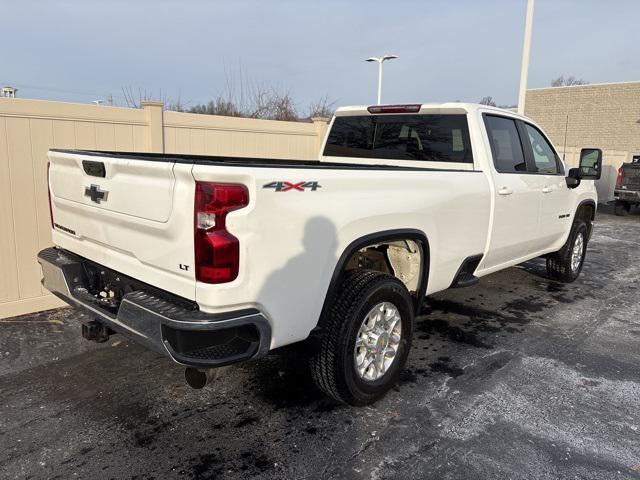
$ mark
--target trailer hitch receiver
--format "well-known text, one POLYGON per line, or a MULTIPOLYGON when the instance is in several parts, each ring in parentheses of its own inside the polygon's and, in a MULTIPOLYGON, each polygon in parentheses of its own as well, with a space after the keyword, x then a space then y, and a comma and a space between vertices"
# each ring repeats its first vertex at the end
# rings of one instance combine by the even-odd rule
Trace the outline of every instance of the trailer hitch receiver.
POLYGON ((111 334, 115 333, 106 326, 97 320, 93 320, 82 324, 82 334, 83 338, 100 343, 106 342, 111 334))

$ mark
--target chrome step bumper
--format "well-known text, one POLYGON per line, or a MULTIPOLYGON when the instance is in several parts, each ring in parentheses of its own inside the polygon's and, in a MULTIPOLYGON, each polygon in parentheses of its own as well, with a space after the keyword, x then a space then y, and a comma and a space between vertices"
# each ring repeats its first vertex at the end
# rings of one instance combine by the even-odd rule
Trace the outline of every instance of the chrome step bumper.
POLYGON ((169 294, 163 295, 151 286, 147 291, 142 283, 131 279, 137 285, 143 285, 140 289, 123 295, 115 313, 101 306, 98 298, 90 293, 87 265, 95 266, 124 278, 128 278, 67 251, 51 247, 43 250, 38 255, 38 261, 42 266, 44 287, 70 305, 76 307, 113 330, 157 352, 167 356, 179 364, 194 367, 208 368, 221 366, 261 357, 269 352, 271 337, 271 328, 265 317, 257 309, 247 309, 230 312, 211 314, 199 311, 193 303, 169 294))

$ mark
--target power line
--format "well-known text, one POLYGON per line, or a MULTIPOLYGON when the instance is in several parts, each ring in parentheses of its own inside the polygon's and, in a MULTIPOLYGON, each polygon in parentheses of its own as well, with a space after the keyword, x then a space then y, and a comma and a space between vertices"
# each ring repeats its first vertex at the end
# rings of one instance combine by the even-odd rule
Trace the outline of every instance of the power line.
MULTIPOLYGON (((42 86, 11 82, 0 82, 4 85, 9 85, 20 88, 25 89, 59 93, 85 97, 90 98, 92 103, 104 100, 112 105, 115 98, 125 105, 129 105, 131 100, 135 100, 135 94, 132 89, 130 99, 125 95, 123 95, 101 92, 73 90, 42 86)), ((146 89, 144 91, 144 96, 147 96, 156 98, 153 94, 149 95, 146 89)), ((143 97, 142 90, 138 89, 141 100, 143 97)), ((193 102, 189 101, 184 103, 185 106, 193 102)), ((162 90, 157 98, 162 98, 162 90)))
POLYGON ((89 97, 109 97, 118 98, 122 100, 126 100, 124 96, 120 95, 116 95, 109 93, 104 93, 74 90, 71 90, 56 88, 41 86, 29 85, 20 83, 8 82, 1 82, 4 84, 26 89, 45 91, 70 94, 77 95, 81 95, 89 97))

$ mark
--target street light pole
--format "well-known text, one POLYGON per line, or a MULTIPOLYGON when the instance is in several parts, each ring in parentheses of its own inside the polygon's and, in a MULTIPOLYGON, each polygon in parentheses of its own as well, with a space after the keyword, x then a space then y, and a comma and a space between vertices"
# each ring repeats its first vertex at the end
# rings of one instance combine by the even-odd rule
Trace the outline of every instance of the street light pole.
POLYGON ((366 60, 368 62, 374 62, 378 63, 378 81, 377 102, 378 106, 381 104, 382 88, 382 75, 383 65, 382 65, 385 60, 389 60, 394 59, 399 57, 396 55, 392 55, 386 54, 381 57, 371 57, 366 60))
POLYGON ((381 104, 382 88, 382 82, 383 62, 381 61, 379 62, 378 63, 378 83, 377 100, 377 104, 380 105, 381 104))
POLYGON ((528 0, 525 24, 524 44, 523 47, 521 71, 520 80, 518 104, 518 113, 524 115, 528 72, 531 42, 534 5, 534 0, 528 0))

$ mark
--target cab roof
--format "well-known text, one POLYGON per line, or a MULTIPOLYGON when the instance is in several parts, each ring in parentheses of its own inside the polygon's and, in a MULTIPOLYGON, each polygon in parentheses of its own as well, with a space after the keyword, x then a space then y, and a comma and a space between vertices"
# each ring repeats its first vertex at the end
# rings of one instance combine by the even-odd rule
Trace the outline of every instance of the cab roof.
POLYGON ((349 106, 339 107, 335 112, 335 116, 347 116, 396 113, 394 114, 411 113, 423 114, 430 113, 472 113, 480 110, 484 112, 493 111, 497 113, 506 114, 516 117, 525 118, 524 116, 517 114, 514 110, 500 108, 476 103, 454 102, 447 102, 443 103, 418 103, 396 104, 371 105, 349 106), (384 111, 376 111, 379 107, 384 111), (407 111, 401 111, 404 107, 407 111))

